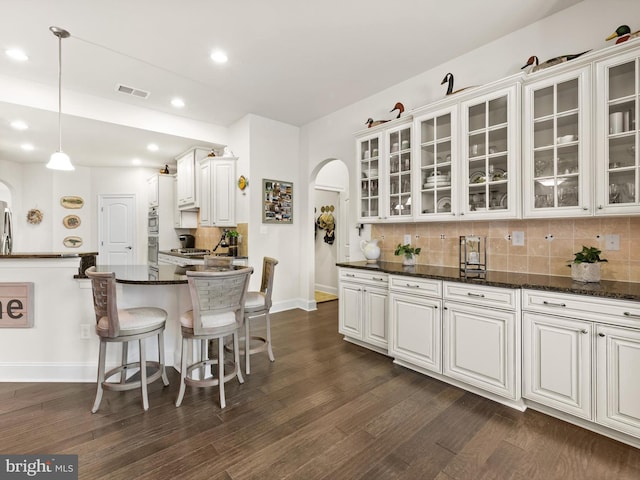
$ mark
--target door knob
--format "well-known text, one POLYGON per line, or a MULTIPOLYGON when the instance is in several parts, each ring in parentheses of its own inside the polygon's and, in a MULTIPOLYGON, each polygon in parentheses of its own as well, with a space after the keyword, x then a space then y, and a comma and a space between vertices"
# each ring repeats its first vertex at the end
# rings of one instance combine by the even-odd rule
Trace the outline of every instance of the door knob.
POLYGON ((125 247, 126 249, 130 250, 133 248, 130 246, 125 247))

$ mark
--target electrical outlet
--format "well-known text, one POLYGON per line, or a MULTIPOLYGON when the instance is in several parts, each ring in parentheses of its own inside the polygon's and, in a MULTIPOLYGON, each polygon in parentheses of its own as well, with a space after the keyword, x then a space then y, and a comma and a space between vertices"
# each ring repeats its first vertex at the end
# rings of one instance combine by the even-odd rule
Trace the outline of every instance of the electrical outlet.
POLYGON ((403 244, 411 244, 411 235, 409 234, 404 234, 404 240, 403 244))
POLYGON ((90 324, 81 324, 80 327, 80 338, 83 339, 90 339, 90 324))
POLYGON ((605 250, 612 251, 619 251, 620 249, 620 236, 617 234, 609 234, 605 235, 605 250))
POLYGON ((523 231, 513 231, 512 234, 512 245, 515 246, 524 246, 525 244, 525 235, 523 231))

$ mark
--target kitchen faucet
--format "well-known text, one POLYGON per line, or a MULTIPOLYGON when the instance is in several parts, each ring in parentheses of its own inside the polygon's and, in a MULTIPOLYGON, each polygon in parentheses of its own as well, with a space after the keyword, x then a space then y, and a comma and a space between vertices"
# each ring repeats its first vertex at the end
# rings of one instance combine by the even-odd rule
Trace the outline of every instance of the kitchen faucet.
POLYGON ((227 244, 226 239, 228 231, 228 229, 224 228, 223 231, 222 235, 218 243, 213 249, 212 251, 215 252, 219 247, 228 248, 229 245, 227 244))

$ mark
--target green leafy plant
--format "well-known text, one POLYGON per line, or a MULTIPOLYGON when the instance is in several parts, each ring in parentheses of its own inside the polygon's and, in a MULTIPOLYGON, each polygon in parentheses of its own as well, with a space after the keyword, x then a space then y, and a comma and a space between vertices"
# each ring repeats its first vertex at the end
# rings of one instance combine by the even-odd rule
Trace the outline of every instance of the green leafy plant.
POLYGON ((226 237, 237 237, 239 236, 239 232, 235 230, 229 230, 231 231, 227 231, 226 235, 228 236, 226 237))
POLYGON ((407 258, 411 258, 413 254, 414 255, 420 255, 421 247, 414 248, 409 244, 398 244, 394 252, 395 256, 403 255, 407 258))
POLYGON ((600 258, 601 250, 596 247, 589 247, 583 246, 581 251, 574 253, 574 260, 570 263, 577 263, 575 264, 586 263, 592 263, 607 262, 607 260, 600 258))

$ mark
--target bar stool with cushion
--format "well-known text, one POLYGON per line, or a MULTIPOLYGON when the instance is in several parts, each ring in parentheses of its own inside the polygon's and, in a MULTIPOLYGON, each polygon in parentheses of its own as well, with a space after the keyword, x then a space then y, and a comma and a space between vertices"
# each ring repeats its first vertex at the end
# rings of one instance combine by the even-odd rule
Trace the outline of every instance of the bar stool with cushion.
POLYGON ((149 407, 147 391, 147 385, 161 377, 165 386, 170 385, 165 370, 163 333, 167 316, 166 310, 154 307, 145 307, 118 309, 117 305, 115 272, 97 272, 93 265, 84 272, 91 279, 96 323, 96 332, 100 340, 97 391, 92 413, 96 413, 99 408, 104 390, 124 391, 141 387, 143 408, 146 412, 149 407), (106 344, 115 342, 122 343, 122 353, 120 365, 106 372, 106 344), (157 336, 158 344, 159 361, 146 361, 145 338, 157 336), (139 342, 139 362, 128 362, 128 342, 136 340, 139 342), (132 369, 139 369, 139 379, 127 380, 127 372, 132 369), (119 382, 108 382, 109 378, 118 373, 121 373, 119 382), (147 374, 147 367, 155 369, 151 376, 147 374))
POLYGON ((264 257, 263 262, 262 277, 260 291, 249 291, 247 294, 244 307, 245 325, 244 348, 242 353, 245 353, 245 372, 250 375, 250 356, 255 353, 266 351, 271 362, 275 360, 272 349, 270 323, 270 309, 272 305, 272 293, 275 267, 279 261, 270 257, 264 257), (266 321, 266 337, 254 336, 250 336, 250 324, 252 320, 263 315, 266 321), (251 348, 251 340, 259 344, 251 348))
POLYGON ((222 409, 226 407, 224 383, 236 377, 240 383, 244 383, 239 364, 238 332, 242 327, 244 319, 244 302, 252 267, 229 270, 187 271, 187 276, 192 305, 193 309, 181 315, 182 348, 181 359, 181 382, 176 407, 181 405, 187 385, 200 387, 219 386, 220 405, 222 409), (202 346, 200 360, 187 365, 189 339, 202 346), (225 373, 224 337, 233 336, 233 361, 226 364, 230 367, 225 373), (206 342, 218 339, 218 358, 205 358, 206 342), (206 366, 218 364, 217 376, 208 375, 206 366), (195 377, 195 372, 199 372, 200 379, 195 377))

